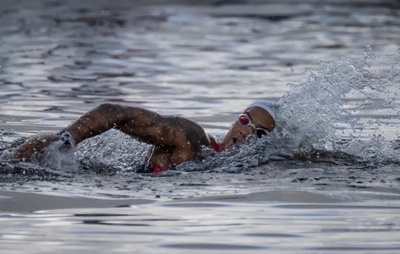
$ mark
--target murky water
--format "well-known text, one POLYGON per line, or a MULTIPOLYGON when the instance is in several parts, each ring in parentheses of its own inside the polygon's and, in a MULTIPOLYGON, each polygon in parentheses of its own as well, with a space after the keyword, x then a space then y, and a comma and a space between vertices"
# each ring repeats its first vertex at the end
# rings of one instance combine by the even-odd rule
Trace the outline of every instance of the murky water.
POLYGON ((108 253, 112 251, 150 253, 202 253, 206 252, 254 253, 398 253, 400 249, 398 233, 400 229, 400 144, 399 140, 400 108, 400 9, 396 1, 358 1, 351 3, 338 1, 291 3, 252 1, 246 4, 222 4, 230 1, 188 3, 184 1, 173 4, 154 1, 138 4, 131 1, 3 1, 0 5, 0 212, 0 239, 2 250, 8 253, 108 253), (279 103, 278 127, 275 133, 251 145, 208 157, 203 162, 182 164, 175 170, 156 176, 136 174, 135 170, 141 165, 148 147, 113 130, 82 143, 73 155, 56 157, 46 165, 23 163, 13 164, 7 161, 8 150, 19 139, 41 132, 58 131, 87 111, 103 102, 111 102, 142 106, 164 114, 183 115, 200 123, 208 132, 221 138, 242 109, 257 98, 265 98, 279 103))

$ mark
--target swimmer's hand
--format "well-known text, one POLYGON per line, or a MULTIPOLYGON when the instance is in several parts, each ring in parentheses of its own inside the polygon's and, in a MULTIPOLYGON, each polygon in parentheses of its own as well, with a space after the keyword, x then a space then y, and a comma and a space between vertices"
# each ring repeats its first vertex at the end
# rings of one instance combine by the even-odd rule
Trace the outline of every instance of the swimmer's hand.
POLYGON ((44 157, 47 148, 56 146, 61 152, 64 152, 75 146, 75 142, 71 136, 68 132, 59 132, 61 133, 34 136, 28 139, 22 144, 16 148, 12 155, 11 159, 16 160, 29 161, 33 159, 41 159, 44 157))

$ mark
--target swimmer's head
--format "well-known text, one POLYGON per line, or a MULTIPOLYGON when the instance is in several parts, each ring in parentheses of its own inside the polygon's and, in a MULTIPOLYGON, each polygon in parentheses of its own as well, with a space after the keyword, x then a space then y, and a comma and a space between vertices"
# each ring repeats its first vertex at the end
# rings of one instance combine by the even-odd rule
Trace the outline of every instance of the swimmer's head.
POLYGON ((257 100, 249 105, 238 117, 231 127, 222 144, 224 150, 236 144, 245 143, 249 136, 254 136, 260 138, 265 135, 268 135, 275 127, 275 114, 276 108, 275 104, 269 101, 265 100, 257 100))
MULTIPOLYGON (((256 100, 256 101, 250 104, 245 110, 245 111, 250 109, 254 107, 256 107, 264 109, 268 114, 264 116, 260 116, 262 120, 264 117, 265 119, 263 120, 271 121, 271 120, 273 121, 273 125, 271 130, 270 130, 271 132, 275 125, 275 118, 276 104, 270 101, 264 100, 256 100)), ((266 123, 269 124, 271 124, 271 122, 266 123)))

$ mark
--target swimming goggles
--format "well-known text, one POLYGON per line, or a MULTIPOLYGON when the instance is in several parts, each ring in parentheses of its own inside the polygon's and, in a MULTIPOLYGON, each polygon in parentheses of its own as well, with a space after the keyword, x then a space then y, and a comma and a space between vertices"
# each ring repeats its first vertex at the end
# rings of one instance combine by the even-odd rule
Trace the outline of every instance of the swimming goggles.
POLYGON ((252 123, 250 116, 246 114, 240 114, 238 118, 238 122, 242 125, 244 126, 248 126, 252 127, 255 131, 256 136, 259 138, 260 138, 263 136, 268 134, 270 132, 266 130, 266 129, 258 127, 258 128, 253 124, 252 123))

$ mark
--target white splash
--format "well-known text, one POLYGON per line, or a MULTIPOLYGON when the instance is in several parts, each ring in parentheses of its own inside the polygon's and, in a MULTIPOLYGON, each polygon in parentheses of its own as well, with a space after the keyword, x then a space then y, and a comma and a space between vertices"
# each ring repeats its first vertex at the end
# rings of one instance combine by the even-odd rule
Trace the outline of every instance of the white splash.
POLYGON ((135 170, 145 163, 148 154, 149 146, 136 140, 117 130, 112 129, 104 133, 84 141, 79 145, 75 154, 79 161, 90 167, 99 167, 108 168, 112 170, 135 170))
POLYGON ((400 56, 391 56, 377 57, 368 49, 364 59, 359 60, 349 59, 340 59, 331 63, 322 63, 320 71, 316 74, 311 73, 307 81, 297 84, 290 84, 291 89, 279 102, 277 117, 278 126, 273 138, 273 143, 280 143, 279 148, 286 152, 305 156, 315 149, 326 151, 339 151, 349 153, 367 159, 373 158, 380 161, 393 160, 397 150, 392 146, 393 140, 379 134, 384 127, 382 119, 377 116, 371 116, 366 124, 357 114, 365 104, 371 101, 380 101, 373 110, 378 110, 388 108, 393 109, 388 117, 399 117, 399 105, 400 95, 392 91, 399 91, 399 80, 400 72, 398 68, 400 56), (360 107, 349 106, 351 99, 362 102, 360 107), (348 126, 344 129, 350 130, 350 133, 340 132, 343 126, 348 126), (341 145, 346 138, 346 146, 341 145), (346 96, 350 96, 350 100, 346 100, 346 96), (373 121, 375 129, 371 128, 373 121))

